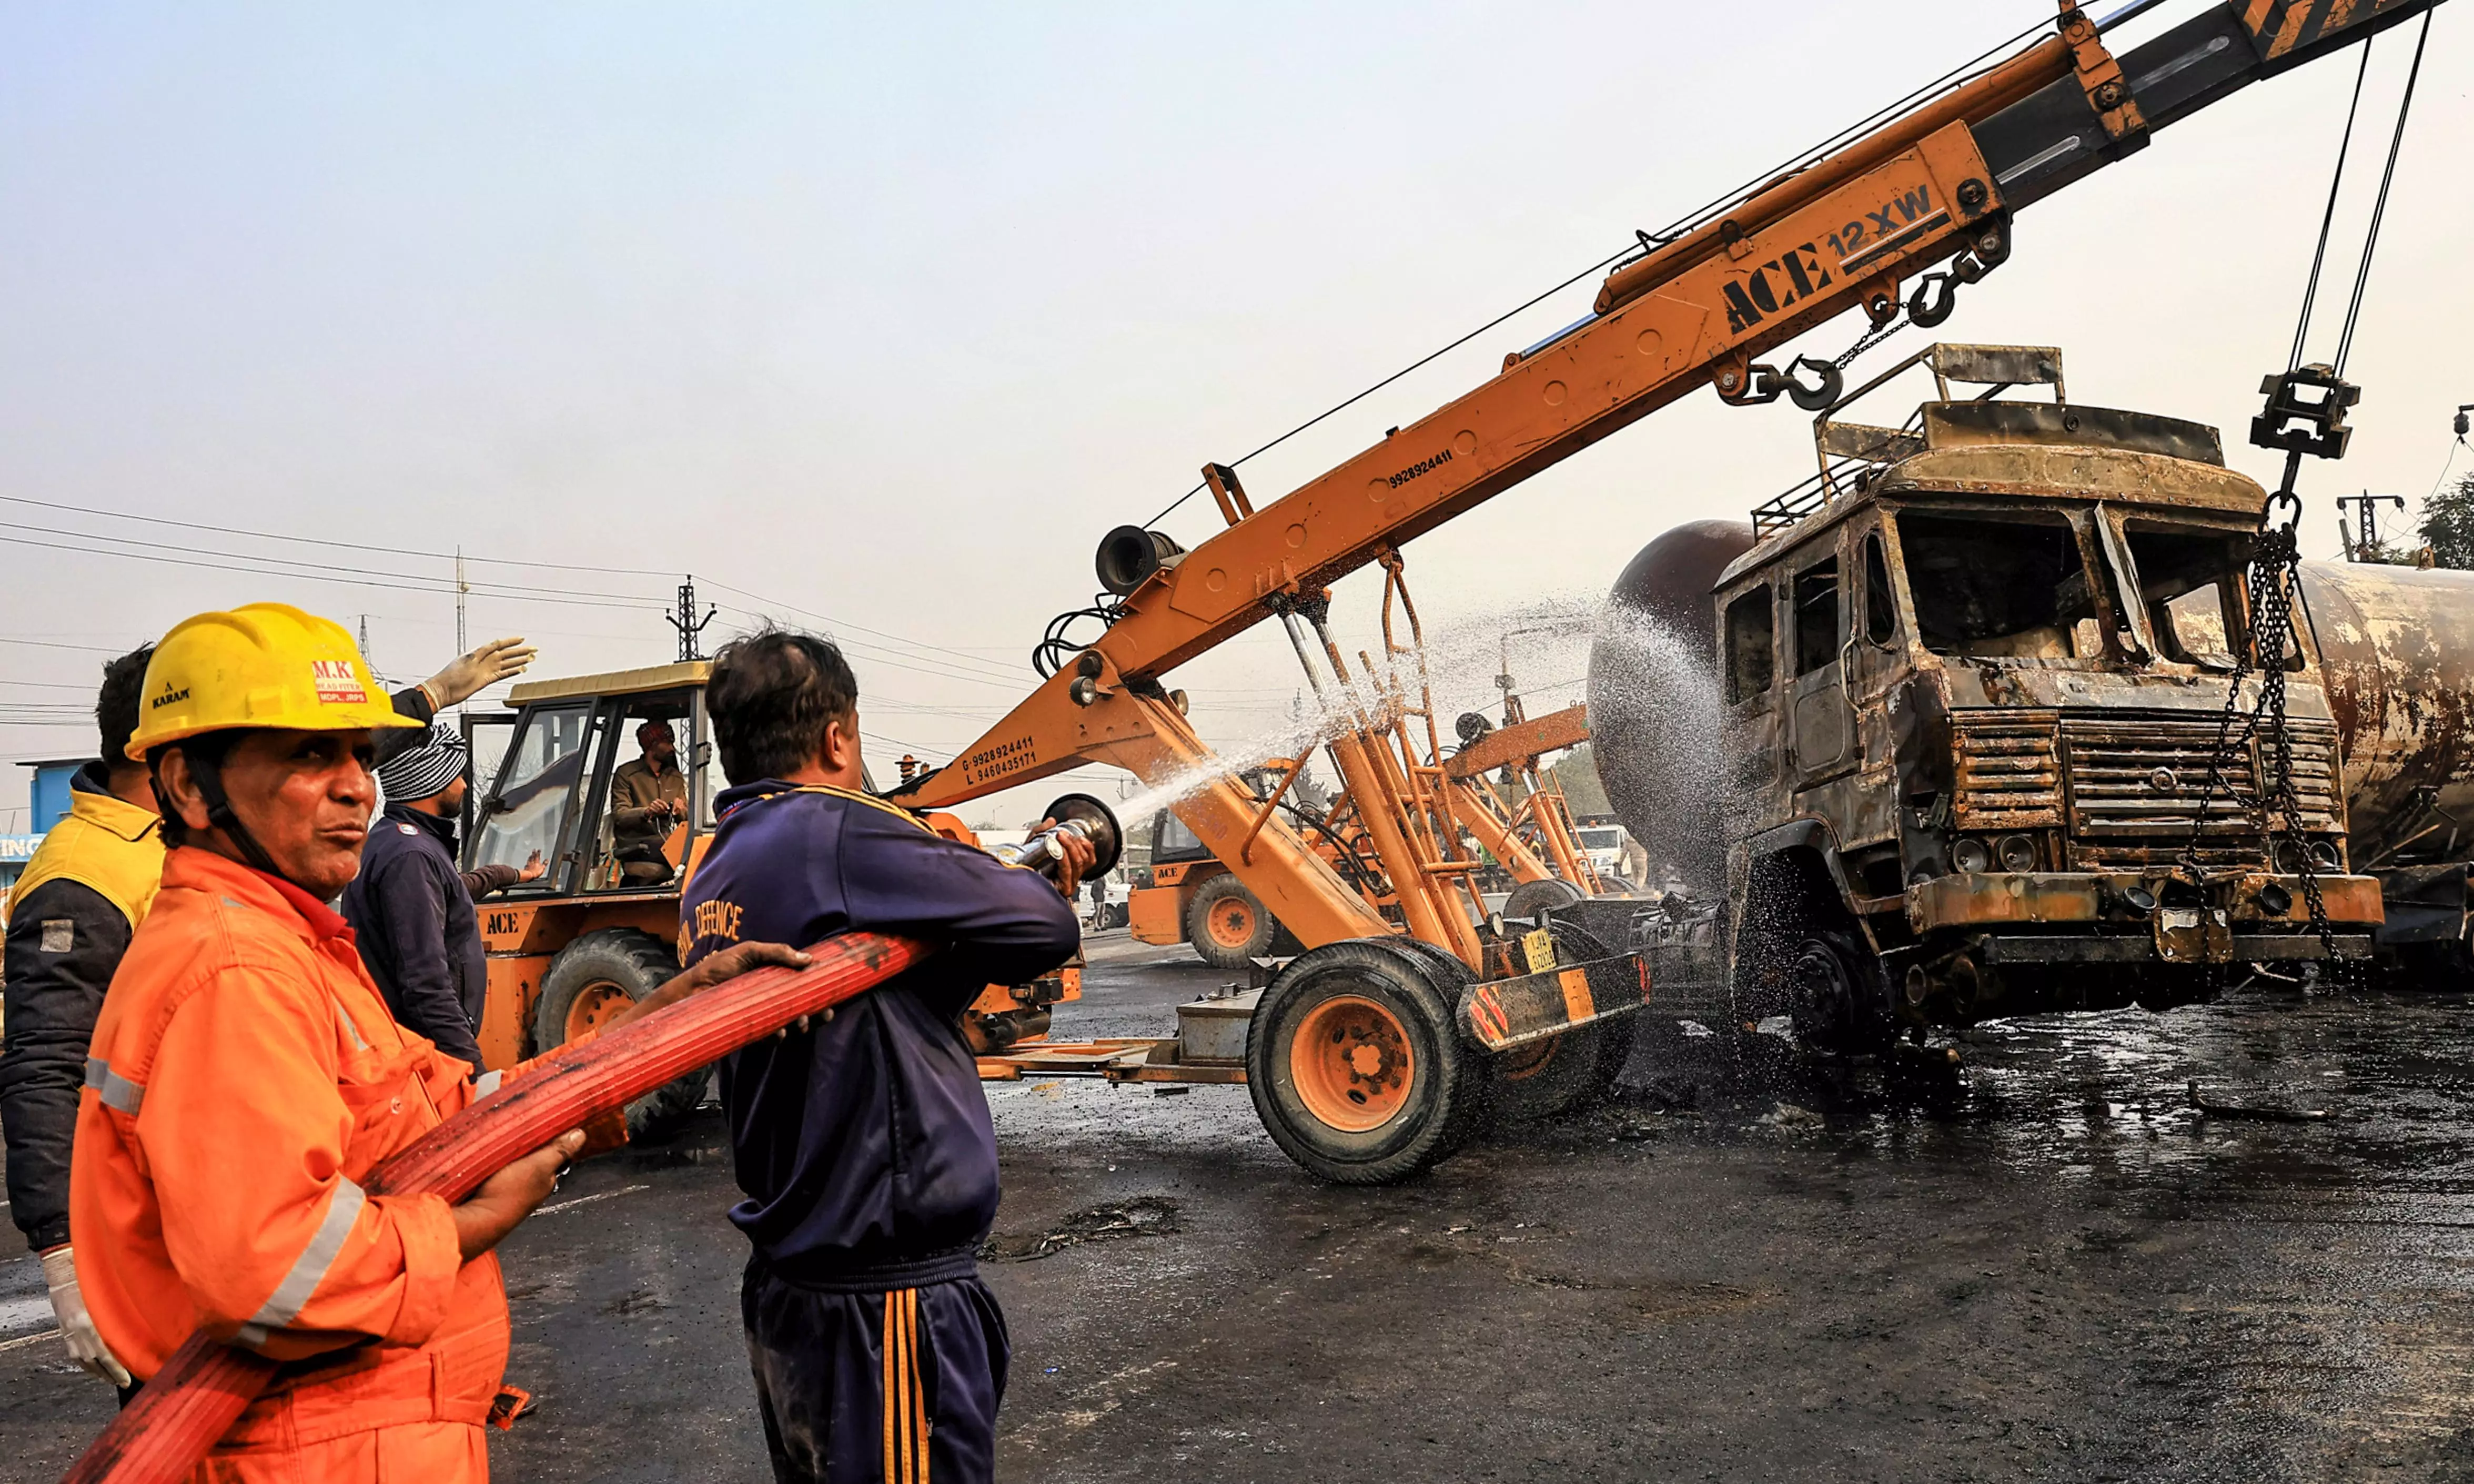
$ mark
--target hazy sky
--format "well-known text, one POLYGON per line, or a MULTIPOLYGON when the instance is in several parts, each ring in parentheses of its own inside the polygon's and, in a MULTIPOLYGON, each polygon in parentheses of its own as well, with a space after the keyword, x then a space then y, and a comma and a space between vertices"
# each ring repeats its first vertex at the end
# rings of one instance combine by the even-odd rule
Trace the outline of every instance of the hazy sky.
MULTIPOLYGON (((659 612, 684 571, 725 606, 712 638, 769 611, 851 640, 881 775, 905 745, 942 760, 1029 688, 1026 653, 1049 614, 1088 601, 1096 539, 1183 493, 1205 459, 1228 459, 2051 11, 2049 1, 1788 3, 1758 11, 1634 3, 1008 7, 15 5, 0 12, 0 496, 209 525, 206 531, 0 503, 0 755, 78 753, 98 662, 197 610, 278 597, 368 627, 379 669, 415 679, 448 655, 454 628, 441 560, 253 540, 250 531, 575 568, 477 565, 472 632, 530 634, 549 674, 662 662, 674 648, 659 612), (99 556, 70 532, 155 543, 99 556)), ((1943 337, 2062 345, 2074 396, 2219 423, 2239 467, 2272 478, 2271 461, 2239 446, 2262 373, 2282 367, 2355 66, 2350 53, 2235 96, 2021 216, 2013 261, 1969 293, 1943 337)), ((1633 550, 1678 521, 1740 513, 1809 469, 1808 419, 1787 404, 1733 410, 1705 390, 1409 547, 1409 572, 1429 618, 1477 631, 1503 609, 1599 593, 1633 550)), ((2420 496, 2442 471, 2454 404, 2474 400, 2474 303, 2465 280, 2474 6, 2439 9, 2351 372, 2365 388, 2350 459, 2306 472, 2312 546, 2334 549, 2329 495, 2365 488, 2420 496)), ((1246 468, 1259 504, 1492 373, 1502 356, 1587 308, 1588 283, 1246 468)), ((1298 682, 1284 644, 1266 628, 1180 672, 1207 736, 1230 741, 1276 721, 1298 682)), ((2380 40, 2332 274, 2341 302, 2413 27, 2380 40)), ((1191 543, 1218 521, 1201 499, 1167 525, 1191 543)), ((1372 644, 1370 599, 1348 591, 1338 620, 1372 644)), ((1841 319, 1804 347, 1834 355, 1856 332, 1841 319)), ((1925 343, 1910 331, 1865 365, 1925 343)))

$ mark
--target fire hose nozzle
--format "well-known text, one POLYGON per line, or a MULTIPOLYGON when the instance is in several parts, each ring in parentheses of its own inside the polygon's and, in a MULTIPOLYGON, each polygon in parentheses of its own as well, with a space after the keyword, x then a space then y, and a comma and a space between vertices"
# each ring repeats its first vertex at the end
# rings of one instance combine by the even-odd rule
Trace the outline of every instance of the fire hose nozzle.
POLYGON ((1060 861, 1055 842, 1058 836, 1071 832, 1092 842, 1096 856, 1088 874, 1099 877, 1114 867, 1121 856, 1123 834, 1116 816, 1105 803, 1088 794, 1074 793, 1061 796, 1050 805, 1044 815, 1057 823, 1019 843, 999 844, 990 848, 990 853, 1009 864, 1020 865, 1054 878, 1060 861))

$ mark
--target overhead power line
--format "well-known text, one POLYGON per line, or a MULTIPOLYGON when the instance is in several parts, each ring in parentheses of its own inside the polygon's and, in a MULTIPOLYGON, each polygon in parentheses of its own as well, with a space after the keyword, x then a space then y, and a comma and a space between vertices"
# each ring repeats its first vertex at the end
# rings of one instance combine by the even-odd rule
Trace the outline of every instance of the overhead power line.
MULTIPOLYGON (((33 533, 16 544, 221 571, 237 571, 348 586, 453 596, 457 585, 452 575, 335 565, 257 553, 0 522, 0 529, 33 533), (116 550, 100 545, 62 545, 38 539, 45 536, 145 549, 116 550), (233 567, 230 563, 279 564, 295 572, 263 572, 256 566, 233 567)), ((887 659, 928 675, 1018 688, 1024 679, 964 650, 915 640, 708 579, 708 585, 783 612, 795 614, 834 629, 871 635, 898 647, 854 644, 854 648, 878 648, 887 659)), ((455 553, 245 529, 2 494, 0 501, 63 513, 312 547, 453 562, 455 553)), ((465 584, 472 596, 510 601, 666 612, 668 605, 658 598, 628 594, 482 580, 465 584)), ((617 575, 673 576, 666 571, 466 555, 465 563, 617 575)), ((755 609, 740 609, 753 618, 767 617, 755 609)))
POLYGON ((837 629, 847 629, 889 640, 908 648, 946 655, 978 668, 992 677, 1019 686, 1023 677, 1017 672, 1004 669, 966 650, 916 641, 772 598, 725 583, 714 581, 710 585, 764 605, 795 614, 837 629))
MULTIPOLYGON (((456 560, 455 552, 441 552, 267 532, 42 500, 21 496, 0 495, 0 501, 58 511, 236 536, 383 554, 413 556, 449 562, 456 560)), ((677 573, 661 570, 628 569, 596 564, 575 564, 473 556, 468 553, 463 560, 484 564, 623 575, 643 575, 668 578, 677 573)))
MULTIPOLYGON (((260 577, 284 578, 356 587, 452 596, 452 584, 442 587, 397 581, 368 575, 324 576, 314 572, 270 572, 261 567, 239 566, 182 557, 164 556, 19 537, 12 539, 12 545, 196 569, 233 572, 260 577)), ((477 596, 503 601, 517 601, 602 608, 656 608, 654 604, 556 596, 546 593, 482 593, 477 596)))

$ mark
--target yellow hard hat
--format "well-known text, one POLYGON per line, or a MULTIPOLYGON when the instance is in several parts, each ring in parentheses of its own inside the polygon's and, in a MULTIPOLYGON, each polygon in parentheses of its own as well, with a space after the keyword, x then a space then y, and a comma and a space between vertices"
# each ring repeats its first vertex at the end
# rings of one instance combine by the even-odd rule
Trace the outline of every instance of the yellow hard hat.
POLYGON ((138 726, 125 748, 132 761, 143 761, 150 749, 202 734, 235 728, 331 731, 418 726, 422 723, 399 715, 363 660, 351 634, 340 625, 285 604, 260 603, 189 618, 172 629, 157 647, 146 670, 138 726))

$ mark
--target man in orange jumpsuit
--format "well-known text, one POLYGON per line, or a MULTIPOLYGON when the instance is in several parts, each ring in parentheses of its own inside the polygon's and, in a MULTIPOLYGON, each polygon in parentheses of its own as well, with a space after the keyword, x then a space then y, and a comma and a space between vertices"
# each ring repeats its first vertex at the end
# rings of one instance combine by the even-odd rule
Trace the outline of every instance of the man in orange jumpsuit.
MULTIPOLYGON (((470 1066, 396 1025, 328 901, 354 876, 374 804, 371 731, 402 724, 342 627, 280 604, 191 618, 164 638, 146 672, 140 725, 127 751, 149 762, 169 845, 160 890, 114 977, 92 1039, 73 1154, 70 1202, 85 1303, 105 1343, 143 1381, 196 1329, 287 1364, 200 1472, 214 1480, 486 1480, 482 1423, 499 1389, 510 1327, 494 1247, 552 1189, 557 1169, 584 1144, 578 1130, 507 1167, 458 1205, 434 1196, 367 1197, 359 1182, 372 1167, 477 1097, 470 1066)), ((760 962, 805 962, 788 949, 762 944, 732 963, 711 959, 635 1008, 653 1009, 760 962)))

